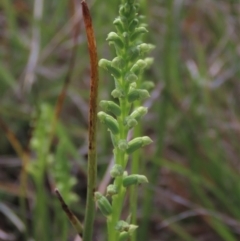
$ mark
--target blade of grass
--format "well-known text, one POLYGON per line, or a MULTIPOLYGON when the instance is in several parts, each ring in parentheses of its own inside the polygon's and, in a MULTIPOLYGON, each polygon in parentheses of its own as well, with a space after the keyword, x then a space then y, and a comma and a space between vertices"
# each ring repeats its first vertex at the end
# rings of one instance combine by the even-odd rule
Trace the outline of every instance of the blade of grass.
POLYGON ((28 59, 28 63, 27 63, 25 76, 23 88, 29 91, 31 88, 34 82, 35 78, 35 72, 37 67, 41 45, 41 24, 43 12, 44 0, 35 0, 34 3, 33 17, 32 26, 32 37, 31 42, 30 53, 28 59))
POLYGON ((96 183, 97 172, 96 149, 96 135, 97 113, 97 108, 98 86, 99 77, 98 70, 98 59, 97 54, 96 43, 90 13, 87 5, 85 1, 82 1, 82 10, 86 31, 88 43, 88 48, 90 57, 91 71, 91 80, 90 95, 89 118, 89 125, 88 136, 89 140, 88 149, 88 175, 87 196, 87 200, 85 216, 84 228, 83 241, 92 241, 93 225, 95 213, 95 206, 94 195, 96 183))
POLYGON ((82 237, 83 229, 83 227, 81 223, 78 219, 72 212, 68 207, 66 204, 59 191, 56 188, 55 192, 61 204, 63 210, 66 214, 68 216, 69 220, 79 235, 81 237, 82 237))
MULTIPOLYGON (((27 171, 26 173, 28 162, 29 164, 29 155, 24 149, 16 136, 11 130, 5 122, 0 118, 0 128, 2 129, 6 136, 8 140, 16 152, 19 157, 21 158, 22 162, 22 166, 20 176, 20 203, 22 215, 23 221, 24 219, 25 224, 27 224, 26 216, 27 210, 26 204, 25 202, 25 198, 27 195, 27 171)), ((28 235, 28 230, 27 225, 24 233, 26 238, 28 235)))

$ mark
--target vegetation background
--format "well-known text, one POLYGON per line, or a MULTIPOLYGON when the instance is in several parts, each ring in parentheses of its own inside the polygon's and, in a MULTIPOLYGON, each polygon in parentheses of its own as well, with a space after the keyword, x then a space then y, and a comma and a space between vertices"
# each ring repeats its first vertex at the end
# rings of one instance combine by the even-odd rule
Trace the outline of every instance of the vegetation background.
MULTIPOLYGON (((152 54, 155 59, 155 63, 145 78, 154 81, 155 85, 150 99, 144 104, 149 107, 149 114, 144 118, 142 130, 154 140, 154 144, 144 149, 141 155, 140 171, 149 178, 149 185, 138 188, 139 203, 138 208, 138 241, 178 241, 236 241, 240 239, 240 147, 240 113, 239 54, 240 2, 232 0, 140 0, 140 13, 146 16, 145 20, 149 25, 146 40, 156 46, 152 54)), ((40 0, 1 0, 0 5, 0 188, 0 240, 42 240, 76 240, 75 233, 61 209, 52 190, 57 186, 74 213, 83 221, 86 190, 87 130, 89 83, 89 62, 85 32, 79 11, 79 2, 63 0, 44 1, 40 0), (81 23, 80 31, 77 39, 77 56, 74 67, 71 71, 71 81, 53 140, 52 148, 48 150, 51 139, 51 121, 57 99, 61 91, 67 73, 73 47, 72 34, 73 16, 81 23), (26 158, 26 152, 30 157, 26 158)), ((118 14, 119 1, 105 1, 93 0, 89 2, 96 34, 99 58, 112 58, 114 53, 105 40, 108 32, 114 30, 112 22, 118 14)), ((98 181, 100 190, 104 190, 108 181, 107 169, 111 162, 112 150, 108 134, 104 128, 99 126, 98 139, 98 181)), ((113 87, 112 79, 105 73, 101 72, 99 95, 99 99, 108 98, 113 87)), ((97 213, 95 224, 95 240, 104 240, 105 234, 104 217, 97 213)), ((128 199, 123 217, 128 214, 128 199)))

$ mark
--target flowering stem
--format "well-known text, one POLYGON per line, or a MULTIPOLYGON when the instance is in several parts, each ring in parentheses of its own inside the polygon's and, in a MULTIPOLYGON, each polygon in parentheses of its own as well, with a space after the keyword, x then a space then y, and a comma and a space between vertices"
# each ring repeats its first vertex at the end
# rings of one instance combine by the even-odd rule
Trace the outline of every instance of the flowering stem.
MULTIPOLYGON (((138 5, 134 0, 122 0, 119 10, 119 17, 114 20, 114 24, 116 28, 117 32, 110 32, 106 40, 115 47, 117 57, 111 61, 104 59, 99 60, 99 66, 109 71, 114 78, 115 88, 111 94, 116 101, 101 101, 100 106, 105 110, 98 113, 98 116, 101 122, 106 125, 111 134, 111 137, 114 148, 114 158, 115 164, 110 172, 111 176, 115 179, 107 188, 107 196, 99 199, 98 206, 102 213, 107 217, 108 237, 108 241, 126 241, 132 236, 137 226, 131 223, 131 217, 125 221, 121 219, 121 215, 126 191, 129 186, 148 182, 146 177, 137 173, 130 175, 125 171, 128 161, 129 155, 142 147, 151 143, 151 139, 146 136, 141 137, 139 136, 129 141, 127 139, 129 131, 137 125, 139 120, 147 113, 147 108, 141 106, 141 101, 149 96, 147 88, 141 86, 142 83, 138 81, 143 70, 152 63, 152 59, 148 58, 142 59, 144 55, 154 48, 151 44, 142 43, 141 36, 147 32, 145 25, 141 24, 141 19, 137 13, 138 5), (112 200, 111 205, 108 200, 108 196, 112 200), (104 111, 109 112, 109 114, 105 113, 104 111)), ((102 194, 96 193, 95 195, 99 198, 102 194)), ((138 163, 135 169, 138 170, 138 163)), ((136 206, 136 199, 134 199, 135 203, 136 206)))

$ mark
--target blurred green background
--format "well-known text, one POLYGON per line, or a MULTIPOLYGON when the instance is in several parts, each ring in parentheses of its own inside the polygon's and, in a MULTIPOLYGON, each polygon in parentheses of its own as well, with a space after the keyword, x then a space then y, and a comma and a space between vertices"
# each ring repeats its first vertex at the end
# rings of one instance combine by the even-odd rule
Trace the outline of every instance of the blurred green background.
MULTIPOLYGON (((138 191, 139 201, 137 214, 138 232, 137 241, 223 241, 240 241, 240 121, 240 111, 239 56, 240 2, 235 0, 140 0, 140 13, 146 16, 149 32, 145 40, 157 46, 151 54, 155 59, 154 66, 146 73, 146 80, 154 81, 155 85, 150 98, 144 104, 149 107, 149 112, 143 121, 142 132, 148 135, 154 140, 154 144, 144 149, 140 162, 140 172, 149 177, 149 185, 140 187, 138 191)), ((79 218, 83 221, 86 194, 87 126, 90 70, 86 38, 81 15, 80 1, 68 0, 0 0, 0 169, 0 240, 33 240, 50 241, 76 240, 75 234, 53 193, 54 187, 58 187, 70 207, 79 218), (47 151, 51 137, 51 122, 56 102, 66 78, 73 45, 72 37, 73 17, 80 23, 80 31, 77 40, 77 57, 74 67, 71 71, 71 80, 50 151, 47 151), (25 158, 24 153, 28 153, 31 159, 25 158)), ((115 30, 112 23, 118 13, 120 1, 105 1, 93 0, 88 2, 91 12, 96 35, 99 58, 113 59, 115 53, 105 40, 108 33, 115 30)), ((106 171, 112 157, 112 143, 104 127, 99 124, 98 139, 98 181, 100 190, 104 190, 108 182, 106 171)), ((99 99, 108 99, 115 83, 106 72, 100 72, 99 99)), ((105 240, 105 219, 100 213, 96 214, 94 240, 105 240)), ((124 209, 123 217, 128 216, 128 198, 124 209)))

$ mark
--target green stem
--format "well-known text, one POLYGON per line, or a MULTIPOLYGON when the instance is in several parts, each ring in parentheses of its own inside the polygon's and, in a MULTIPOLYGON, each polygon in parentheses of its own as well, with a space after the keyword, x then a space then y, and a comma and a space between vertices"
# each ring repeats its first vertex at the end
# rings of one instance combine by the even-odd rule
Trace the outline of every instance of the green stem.
POLYGON ((97 168, 96 161, 96 152, 92 150, 93 151, 89 151, 88 155, 88 181, 87 200, 85 217, 84 228, 84 239, 82 240, 87 241, 91 241, 93 229, 93 223, 95 212, 95 207, 94 192, 95 188, 96 172, 97 168))
MULTIPOLYGON (((115 180, 115 184, 117 188, 117 190, 119 190, 118 194, 113 196, 112 201, 112 212, 111 219, 108 220, 108 240, 111 241, 117 241, 118 239, 119 233, 115 228, 117 223, 120 219, 122 208, 126 191, 126 187, 125 189, 122 184, 123 180, 123 177, 117 177, 115 180)), ((121 99, 120 100, 120 107, 122 111, 121 115, 118 119, 119 127, 120 134, 119 132, 119 138, 125 140, 127 139, 128 131, 125 127, 124 124, 124 120, 127 116, 130 110, 130 106, 127 101, 126 97, 121 99)), ((120 150, 116 147, 115 148, 115 163, 121 165, 124 169, 127 163, 127 157, 125 154, 125 152, 120 150)))
POLYGON ((46 241, 50 241, 51 239, 51 235, 49 221, 49 214, 47 202, 46 197, 47 196, 43 187, 43 182, 44 178, 43 177, 44 171, 42 168, 40 175, 35 178, 36 190, 36 201, 35 212, 34 219, 35 217, 34 234, 34 238, 46 241))
MULTIPOLYGON (((130 189, 130 202, 131 218, 131 222, 132 224, 136 224, 137 218, 137 207, 138 193, 137 189, 135 185, 133 185, 130 189)), ((137 150, 139 151, 135 151, 132 155, 131 168, 131 174, 138 174, 139 172, 139 163, 141 158, 140 155, 140 150, 137 150)), ((137 125, 134 130, 134 132, 133 136, 141 136, 141 126, 139 125, 137 125)), ((131 241, 135 241, 136 239, 136 232, 134 232, 131 237, 131 241)), ((141 104, 137 105, 139 103, 137 103, 136 106, 138 106, 141 104)))
POLYGON ((117 241, 118 239, 119 234, 117 230, 115 230, 117 223, 120 219, 121 212, 126 190, 122 185, 122 178, 120 177, 117 181, 117 187, 120 188, 119 193, 113 197, 112 203, 112 207, 113 213, 112 211, 111 219, 108 220, 108 235, 109 233, 108 240, 111 241, 117 241))

